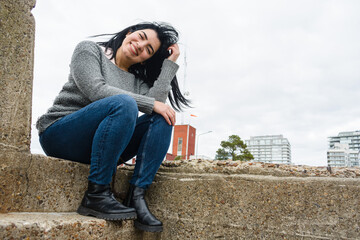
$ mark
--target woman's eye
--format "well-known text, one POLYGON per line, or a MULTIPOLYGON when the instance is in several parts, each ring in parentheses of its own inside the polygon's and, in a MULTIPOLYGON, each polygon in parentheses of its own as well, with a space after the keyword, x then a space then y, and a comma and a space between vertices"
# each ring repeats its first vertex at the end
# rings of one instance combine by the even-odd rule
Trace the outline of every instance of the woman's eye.
POLYGON ((147 48, 148 54, 151 55, 151 52, 149 48, 147 48))
POLYGON ((139 33, 140 38, 143 40, 143 36, 139 33))

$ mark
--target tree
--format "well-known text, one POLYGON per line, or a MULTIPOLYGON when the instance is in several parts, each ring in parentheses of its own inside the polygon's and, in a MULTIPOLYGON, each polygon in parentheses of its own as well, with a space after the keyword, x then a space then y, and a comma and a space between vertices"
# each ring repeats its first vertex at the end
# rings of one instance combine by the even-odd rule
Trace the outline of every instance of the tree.
POLYGON ((241 139, 239 136, 235 135, 230 135, 228 141, 221 141, 221 148, 218 149, 216 153, 216 159, 221 160, 225 160, 230 158, 233 160, 248 161, 254 159, 253 155, 248 151, 247 146, 241 139))
POLYGON ((185 156, 181 155, 179 155, 175 157, 174 160, 180 160, 185 159, 185 156))

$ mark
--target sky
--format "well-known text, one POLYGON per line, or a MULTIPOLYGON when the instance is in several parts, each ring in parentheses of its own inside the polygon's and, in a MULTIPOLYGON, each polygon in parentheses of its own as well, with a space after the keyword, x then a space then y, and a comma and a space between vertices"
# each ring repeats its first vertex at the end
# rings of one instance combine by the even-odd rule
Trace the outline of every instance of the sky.
POLYGON ((158 21, 170 23, 181 33, 179 43, 181 54, 178 60, 180 68, 177 74, 180 86, 183 92, 189 92, 193 107, 181 114, 177 114, 177 124, 190 124, 196 128, 198 134, 212 131, 199 137, 197 154, 214 158, 221 141, 234 134, 239 135, 243 141, 253 136, 282 134, 291 143, 292 161, 296 165, 326 166, 327 137, 336 136, 339 132, 360 130, 360 30, 360 0, 270 0, 238 1, 188 0, 179 1, 169 0, 138 1, 92 0, 38 0, 32 12, 36 21, 32 127, 32 139, 31 152, 42 153, 35 125, 36 119, 48 110, 68 76, 70 59, 76 44, 92 35, 117 32, 130 25, 145 21, 158 21), (190 117, 191 113, 198 117, 190 117))

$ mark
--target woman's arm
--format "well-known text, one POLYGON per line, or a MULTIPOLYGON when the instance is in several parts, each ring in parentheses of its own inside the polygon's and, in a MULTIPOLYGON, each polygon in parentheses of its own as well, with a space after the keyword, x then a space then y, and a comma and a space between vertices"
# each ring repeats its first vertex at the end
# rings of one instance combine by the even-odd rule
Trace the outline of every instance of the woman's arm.
POLYGON ((167 59, 165 59, 163 63, 161 71, 157 79, 147 93, 145 93, 146 96, 156 98, 154 99, 161 102, 165 102, 171 89, 171 85, 170 85, 173 78, 174 78, 179 67, 177 64, 167 59))
POLYGON ((169 50, 171 54, 168 58, 164 60, 158 79, 155 81, 153 85, 149 90, 147 94, 144 95, 155 98, 156 101, 159 101, 165 103, 166 100, 171 89, 171 82, 175 76, 177 71, 179 67, 176 63, 176 61, 178 58, 180 54, 179 48, 177 44, 174 44, 167 49, 169 50))

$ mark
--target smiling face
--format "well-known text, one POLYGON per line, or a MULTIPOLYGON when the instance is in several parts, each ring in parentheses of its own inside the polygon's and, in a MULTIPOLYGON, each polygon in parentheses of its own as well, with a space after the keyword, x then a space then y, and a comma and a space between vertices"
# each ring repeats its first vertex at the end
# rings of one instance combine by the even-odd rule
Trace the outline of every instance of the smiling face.
POLYGON ((121 46, 118 50, 116 54, 116 61, 117 65, 121 68, 128 68, 134 64, 143 62, 153 56, 160 47, 160 41, 157 36, 157 34, 154 30, 150 29, 139 30, 134 32, 128 33, 121 46))

